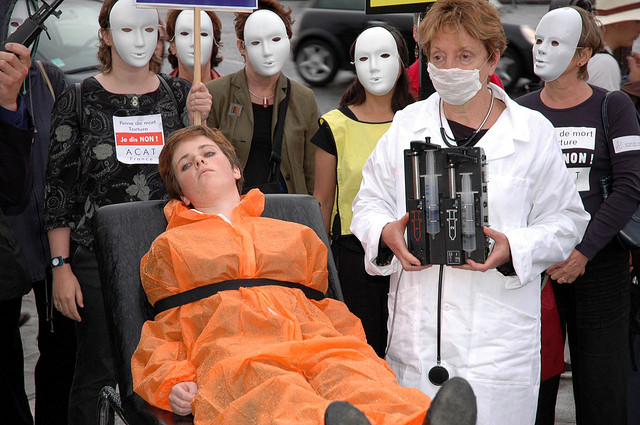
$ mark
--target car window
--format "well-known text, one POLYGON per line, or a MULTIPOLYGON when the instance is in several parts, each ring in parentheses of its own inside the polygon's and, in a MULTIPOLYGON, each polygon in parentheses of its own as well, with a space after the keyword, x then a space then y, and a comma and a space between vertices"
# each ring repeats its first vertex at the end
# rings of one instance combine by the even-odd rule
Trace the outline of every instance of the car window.
POLYGON ((313 7, 327 9, 352 10, 364 10, 365 6, 365 0, 318 0, 313 7))
POLYGON ((97 1, 77 0, 65 0, 58 9, 62 11, 59 19, 53 16, 48 19, 45 24, 51 37, 50 41, 45 32, 41 34, 37 52, 46 60, 51 62, 59 67, 66 73, 97 66, 98 62, 96 55, 98 42, 98 16, 102 3, 97 1))

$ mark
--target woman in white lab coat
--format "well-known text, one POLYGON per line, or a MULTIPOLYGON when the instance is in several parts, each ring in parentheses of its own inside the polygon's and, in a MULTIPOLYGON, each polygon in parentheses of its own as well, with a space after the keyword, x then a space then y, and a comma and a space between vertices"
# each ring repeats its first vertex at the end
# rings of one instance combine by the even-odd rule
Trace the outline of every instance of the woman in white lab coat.
POLYGON ((391 275, 388 361, 402 385, 418 387, 432 396, 438 389, 429 379, 429 372, 436 364, 437 351, 441 356, 441 364, 451 376, 461 376, 469 380, 478 398, 478 424, 534 424, 540 372, 540 275, 549 266, 565 259, 582 236, 589 218, 583 207, 574 184, 567 171, 552 126, 542 115, 517 105, 500 88, 487 82, 496 67, 506 42, 498 14, 487 2, 480 0, 439 0, 428 12, 419 30, 422 47, 429 60, 428 69, 437 93, 398 112, 388 132, 383 136, 364 167, 362 184, 354 203, 354 214, 351 229, 364 245, 366 269, 373 274, 391 275), (438 308, 439 267, 423 266, 407 249, 404 234, 407 223, 403 152, 413 140, 424 140, 428 135, 433 143, 482 147, 486 155, 489 228, 485 228, 485 235, 492 239, 493 250, 483 264, 468 260, 464 266, 443 268, 442 305, 438 308), (442 319, 440 344, 436 343, 438 310, 442 319), (389 262, 384 253, 390 249, 393 256, 389 262))

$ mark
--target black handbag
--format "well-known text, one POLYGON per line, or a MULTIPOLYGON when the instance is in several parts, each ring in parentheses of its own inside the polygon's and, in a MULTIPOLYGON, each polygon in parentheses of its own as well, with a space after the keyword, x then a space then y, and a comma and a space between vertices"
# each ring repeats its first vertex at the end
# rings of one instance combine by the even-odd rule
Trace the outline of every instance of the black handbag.
MULTIPOLYGON (((640 206, 633 214, 630 220, 620 231, 617 236, 622 246, 628 249, 640 248, 640 206)), ((599 179, 599 184, 603 199, 606 199, 611 194, 612 188, 612 176, 606 176, 599 179)))
MULTIPOLYGON (((620 242, 626 249, 632 249, 640 247, 640 207, 638 207, 629 221, 617 235, 620 242)), ((614 92, 608 92, 605 96, 602 105, 602 119, 604 130, 605 140, 609 140, 608 116, 607 107, 609 96, 614 92)), ((606 176, 601 178, 599 182, 602 195, 605 200, 612 192, 612 176, 606 176)))

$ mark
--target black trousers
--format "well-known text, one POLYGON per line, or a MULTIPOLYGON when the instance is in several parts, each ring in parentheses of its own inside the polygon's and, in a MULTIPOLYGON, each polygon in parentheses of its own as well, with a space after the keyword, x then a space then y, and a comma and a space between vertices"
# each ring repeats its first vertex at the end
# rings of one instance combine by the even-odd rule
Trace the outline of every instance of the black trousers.
MULTIPOLYGON (((81 245, 76 251, 72 259, 72 269, 80 284, 83 295, 84 308, 78 310, 83 321, 76 323, 77 345, 75 371, 69 399, 69 425, 98 425, 98 402, 101 389, 107 385, 115 387, 116 383, 114 366, 99 275, 97 261, 95 255, 81 245)), ((109 421, 113 423, 113 415, 109 421)))
POLYGON ((574 397, 576 408, 576 425, 588 424, 627 425, 627 371, 629 359, 628 333, 629 325, 629 255, 627 250, 622 249, 616 241, 606 246, 587 265, 585 274, 577 279, 573 284, 553 284, 562 327, 566 327, 570 351, 574 397))
POLYGON ((364 266, 364 252, 357 238, 351 235, 345 235, 338 238, 332 242, 331 248, 338 271, 339 278, 346 305, 352 313, 361 320, 368 342, 380 357, 384 358, 387 341, 387 332, 389 277, 385 276, 372 276, 366 273, 364 266))
POLYGON ((22 343, 18 323, 21 311, 22 297, 0 301, 0 422, 15 425, 34 425, 24 384, 24 359, 22 343))
POLYGON ((633 340, 636 364, 638 365, 639 370, 634 371, 629 363, 628 372, 628 396, 627 400, 628 410, 628 425, 640 424, 640 344, 640 335, 634 335, 633 340))
POLYGON ((535 425, 555 425, 555 410, 559 386, 561 375, 559 374, 540 383, 537 411, 535 425))
POLYGON ((38 281, 33 283, 38 319, 38 335, 37 342, 40 355, 36 364, 34 373, 36 397, 35 412, 35 425, 67 425, 69 396, 75 368, 76 338, 74 321, 66 317, 53 308, 51 279, 48 275, 49 280, 38 281))

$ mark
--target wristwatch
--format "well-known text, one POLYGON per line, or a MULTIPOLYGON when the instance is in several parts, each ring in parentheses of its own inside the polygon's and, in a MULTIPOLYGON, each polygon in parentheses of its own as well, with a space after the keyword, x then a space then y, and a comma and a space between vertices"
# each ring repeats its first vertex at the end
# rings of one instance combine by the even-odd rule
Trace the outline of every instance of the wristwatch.
POLYGON ((70 257, 63 258, 62 256, 57 256, 50 259, 50 265, 51 269, 53 269, 62 265, 66 263, 70 263, 70 257))

